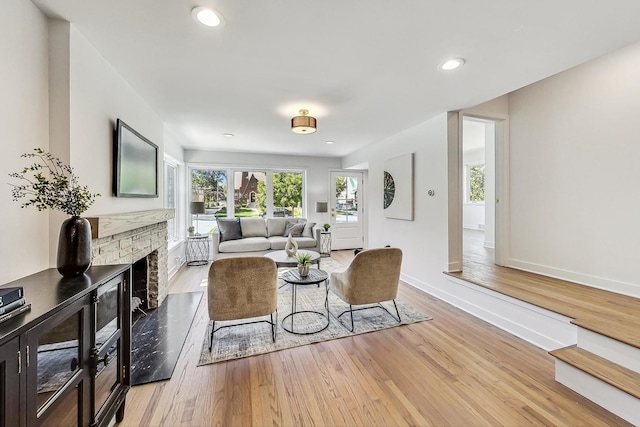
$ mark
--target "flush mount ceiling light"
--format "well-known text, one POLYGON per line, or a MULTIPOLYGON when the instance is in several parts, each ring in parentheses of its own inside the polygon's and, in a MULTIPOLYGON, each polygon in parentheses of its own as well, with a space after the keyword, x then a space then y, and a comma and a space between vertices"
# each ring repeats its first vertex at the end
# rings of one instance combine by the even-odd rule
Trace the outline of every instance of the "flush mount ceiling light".
POLYGON ((233 138, 235 135, 231 133, 224 133, 223 136, 229 138, 233 138))
POLYGON ((221 26, 222 22, 222 18, 220 14, 209 8, 201 6, 192 9, 192 17, 198 22, 206 26, 211 27, 217 27, 221 26))
POLYGON ((334 141, 330 140, 326 141, 326 144, 334 144, 334 141))
POLYGON ((310 134, 316 132, 316 118, 308 115, 309 111, 305 109, 301 109, 299 112, 300 116, 296 116, 291 119, 291 130, 296 133, 303 134, 310 134))
POLYGON ((438 67, 442 70, 448 71, 453 70, 460 67, 460 66, 464 65, 465 61, 464 59, 460 58, 454 58, 446 61, 438 67))

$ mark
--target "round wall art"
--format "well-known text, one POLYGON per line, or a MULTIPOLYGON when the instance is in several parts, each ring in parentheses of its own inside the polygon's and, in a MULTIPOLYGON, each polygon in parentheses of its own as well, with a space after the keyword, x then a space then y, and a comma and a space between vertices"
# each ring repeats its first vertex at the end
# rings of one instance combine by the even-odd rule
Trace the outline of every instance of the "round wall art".
POLYGON ((393 178, 391 174, 384 170, 384 209, 386 209, 390 206, 393 201, 395 194, 395 183, 393 178))

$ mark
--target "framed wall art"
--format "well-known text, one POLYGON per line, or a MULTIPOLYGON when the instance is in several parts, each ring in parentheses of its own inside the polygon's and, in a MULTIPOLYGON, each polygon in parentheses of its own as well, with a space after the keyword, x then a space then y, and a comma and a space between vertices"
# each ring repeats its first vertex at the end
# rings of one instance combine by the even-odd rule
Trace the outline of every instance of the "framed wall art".
POLYGON ((383 202, 384 213, 385 217, 390 218, 406 220, 413 220, 413 153, 409 153, 401 156, 385 160, 384 165, 383 202))

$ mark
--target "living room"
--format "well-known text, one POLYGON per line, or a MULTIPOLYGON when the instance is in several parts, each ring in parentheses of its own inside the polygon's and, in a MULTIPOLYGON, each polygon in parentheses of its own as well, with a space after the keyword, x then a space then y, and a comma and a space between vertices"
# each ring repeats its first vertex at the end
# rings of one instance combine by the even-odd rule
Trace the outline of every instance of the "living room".
MULTIPOLYGON (((293 152, 238 151, 239 135, 227 140, 228 149, 211 150, 188 148, 183 133, 178 135, 154 105, 162 100, 143 98, 122 71, 106 60, 110 53, 99 51, 80 25, 51 19, 30 1, 8 0, 0 5, 1 53, 4 65, 0 71, 2 126, 5 132, 0 168, 6 176, 22 167, 20 155, 41 146, 72 166, 84 185, 100 195, 85 215, 115 214, 165 208, 163 180, 159 181, 159 198, 118 198, 112 196, 112 146, 115 121, 120 117, 159 147, 159 151, 184 168, 183 193, 178 221, 181 238, 170 248, 168 269, 172 275, 184 270, 184 240, 188 224, 187 167, 295 169, 306 172, 305 217, 322 224, 328 216, 315 212, 315 202, 329 200, 329 170, 364 170, 365 248, 391 246, 403 248, 402 280, 417 290, 472 312, 477 302, 442 272, 455 270, 462 256, 455 237, 457 186, 451 163, 456 151, 451 141, 458 114, 508 122, 508 153, 500 202, 508 204, 508 222, 502 221, 506 265, 640 298, 637 270, 639 238, 632 228, 640 203, 636 196, 640 170, 636 165, 640 149, 636 141, 640 128, 635 112, 639 110, 640 32, 636 24, 640 11, 634 1, 588 7, 586 22, 573 23, 574 39, 564 32, 536 44, 541 29, 507 27, 512 31, 533 32, 519 50, 535 50, 539 56, 526 60, 521 56, 512 64, 502 57, 500 78, 472 76, 456 83, 454 73, 439 80, 450 96, 410 125, 369 140, 366 146, 338 155, 293 152), (405 153, 414 153, 414 202, 412 222, 386 218, 382 209, 384 161, 405 153), (529 69, 528 81, 520 76, 522 69, 529 69), (547 49, 551 59, 543 60, 547 49)), ((6 283, 54 266, 62 214, 20 208, 6 188, 1 227, 6 242, 0 249, 4 267, 0 272, 0 283, 6 283)), ((529 6, 546 25, 543 16, 557 16, 554 32, 585 6, 572 1, 556 12, 551 4, 529 6)), ((219 367, 215 373, 233 381, 238 372, 219 367)), ((138 401, 128 400, 129 409, 144 405, 154 398, 150 394, 138 401)), ((460 71, 480 60, 468 46, 467 62, 460 71)), ((480 332, 481 328, 465 317, 461 324, 480 332)), ((289 133, 288 117, 282 117, 282 131, 289 133)), ((164 424, 180 423, 165 413, 164 424)), ((454 424, 457 420, 438 420, 433 424, 454 424)), ((484 307, 475 315, 481 317, 492 309, 484 307)), ((367 128, 367 122, 353 122, 353 126, 367 128)), ((244 111, 237 107, 232 113, 243 117, 244 111)), ((322 117, 318 117, 318 135, 322 130, 322 117)), ((310 136, 301 135, 299 146, 310 136)), ((393 344, 375 341, 379 347, 393 344)), ((419 96, 430 98, 428 90, 419 96)), ((181 86, 179 80, 167 84, 181 86)), ((509 9, 507 2, 496 3, 509 9)))

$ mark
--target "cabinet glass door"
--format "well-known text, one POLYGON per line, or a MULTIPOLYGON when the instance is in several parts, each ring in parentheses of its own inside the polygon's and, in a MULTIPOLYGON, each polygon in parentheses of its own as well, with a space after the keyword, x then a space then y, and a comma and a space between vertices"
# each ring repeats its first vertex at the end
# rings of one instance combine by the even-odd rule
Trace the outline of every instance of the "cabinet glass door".
POLYGON ((80 335, 82 319, 82 312, 77 312, 57 324, 39 338, 37 350, 37 406, 39 410, 69 382, 80 369, 81 352, 80 347, 80 335))
POLYGON ((0 427, 7 427, 18 426, 20 423, 20 415, 21 411, 20 404, 20 398, 21 384, 19 371, 22 372, 22 356, 19 352, 19 338, 16 337, 11 340, 0 347, 0 403, 0 427))
POLYGON ((94 403, 95 412, 97 415, 109 400, 122 382, 121 376, 122 356, 122 325, 120 324, 124 308, 123 279, 119 277, 101 286, 96 290, 95 319, 95 346, 93 352, 96 355, 94 403))

